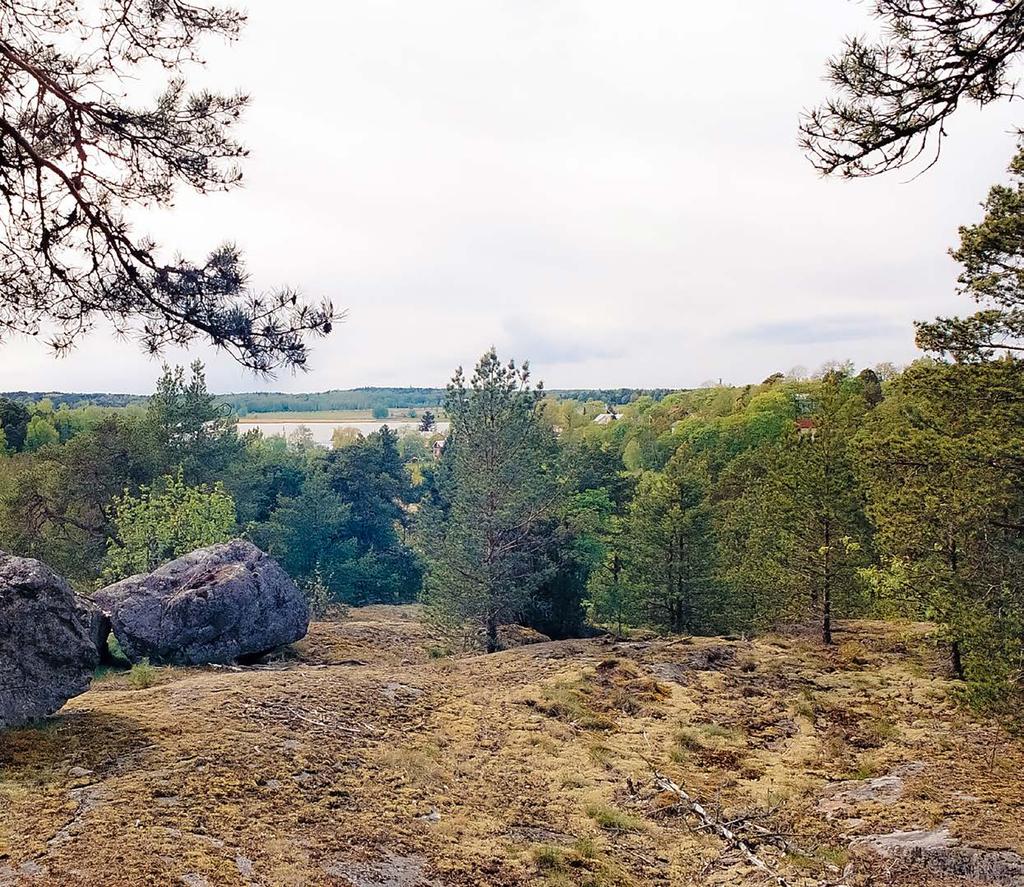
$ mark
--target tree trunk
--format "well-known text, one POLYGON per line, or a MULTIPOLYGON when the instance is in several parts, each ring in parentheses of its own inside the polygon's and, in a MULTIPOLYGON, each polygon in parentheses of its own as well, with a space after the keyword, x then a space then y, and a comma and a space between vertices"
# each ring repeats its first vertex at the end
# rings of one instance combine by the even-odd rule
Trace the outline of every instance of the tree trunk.
POLYGON ((959 640, 952 640, 950 647, 950 662, 953 673, 956 678, 960 680, 965 680, 965 674, 962 659, 962 654, 959 640))
POLYGON ((493 613, 489 613, 487 618, 486 631, 486 653, 495 653, 498 649, 498 631, 497 616, 493 613))
POLYGON ((833 644, 831 620, 831 563, 830 559, 831 551, 831 525, 826 521, 825 531, 824 560, 822 595, 822 640, 824 644, 829 645, 833 644))

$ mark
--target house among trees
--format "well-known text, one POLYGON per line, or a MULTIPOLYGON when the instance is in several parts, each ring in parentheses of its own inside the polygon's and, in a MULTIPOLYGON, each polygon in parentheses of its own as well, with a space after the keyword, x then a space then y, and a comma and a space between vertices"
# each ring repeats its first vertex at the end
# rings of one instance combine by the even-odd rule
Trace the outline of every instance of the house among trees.
POLYGON ((602 425, 610 424, 618 419, 617 413, 612 412, 605 412, 596 416, 593 421, 595 424, 602 425))
POLYGON ((434 441, 432 445, 432 453, 434 460, 439 460, 443 454, 447 439, 442 437, 434 441))
POLYGON ((795 423, 800 437, 809 436, 813 441, 817 432, 817 425, 814 419, 805 417, 806 418, 798 418, 795 423))

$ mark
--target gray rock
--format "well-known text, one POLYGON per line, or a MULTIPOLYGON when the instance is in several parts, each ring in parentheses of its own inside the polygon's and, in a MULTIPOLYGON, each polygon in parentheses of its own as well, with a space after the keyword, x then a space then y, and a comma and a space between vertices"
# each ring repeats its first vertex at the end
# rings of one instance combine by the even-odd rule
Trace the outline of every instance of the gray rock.
POLYGON ((948 828, 944 826, 933 830, 914 830, 867 836, 854 840, 849 847, 854 856, 869 854, 905 862, 939 874, 967 878, 975 882, 1013 887, 1024 887, 1024 856, 1007 849, 1002 850, 974 847, 963 844, 951 834, 948 828))
POLYGON ((99 657, 93 633, 98 618, 95 609, 84 599, 76 595, 64 579, 37 560, 11 556, 0 551, 0 728, 21 725, 56 712, 67 700, 87 690, 99 657))
POLYGON ((110 620, 113 633, 126 656, 134 663, 147 658, 153 663, 182 665, 230 662, 240 657, 259 654, 300 639, 307 633, 309 619, 307 602, 296 586, 275 560, 247 541, 237 540, 196 550, 150 573, 131 577, 98 591, 93 599, 110 620))
POLYGON ((891 774, 864 780, 851 780, 835 783, 818 803, 818 809, 826 814, 827 819, 832 819, 841 813, 848 813, 870 803, 885 805, 893 804, 902 797, 905 789, 905 777, 919 773, 926 766, 920 762, 910 762, 899 767, 891 774))

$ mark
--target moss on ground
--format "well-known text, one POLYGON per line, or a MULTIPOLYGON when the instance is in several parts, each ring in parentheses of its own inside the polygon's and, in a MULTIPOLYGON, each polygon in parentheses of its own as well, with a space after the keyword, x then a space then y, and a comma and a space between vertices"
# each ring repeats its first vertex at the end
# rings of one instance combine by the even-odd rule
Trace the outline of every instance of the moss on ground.
MULTIPOLYGON (((528 885, 761 884, 763 877, 685 814, 677 799, 651 785, 654 767, 669 776, 723 820, 753 821, 792 839, 793 847, 758 842, 758 852, 795 886, 838 882, 851 836, 942 823, 965 843, 1024 851, 1024 746, 993 723, 973 717, 955 705, 924 627, 865 622, 841 627, 834 651, 800 638, 608 641, 601 639, 538 644, 489 656, 433 655, 438 639, 419 622, 416 608, 355 609, 341 622, 316 624, 291 654, 260 668, 164 669, 140 692, 128 672, 109 676, 42 726, 0 734, 0 884, 356 884, 351 873, 373 871, 399 884, 528 885), (868 780, 908 766, 901 794, 885 802, 860 802, 829 817, 819 805, 838 780, 868 780)), ((876 884, 883 869, 858 859, 848 884, 876 884)), ((893 885, 943 884, 935 876, 891 871, 885 875, 893 885)))

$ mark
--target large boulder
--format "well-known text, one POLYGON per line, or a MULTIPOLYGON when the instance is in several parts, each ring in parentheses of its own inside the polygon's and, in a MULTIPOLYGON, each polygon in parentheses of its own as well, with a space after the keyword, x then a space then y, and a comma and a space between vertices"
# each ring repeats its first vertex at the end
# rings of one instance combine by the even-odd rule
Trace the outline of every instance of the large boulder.
POLYGON ((200 549, 168 563, 152 573, 134 576, 100 590, 92 599, 108 615, 114 635, 127 659, 135 663, 146 657, 152 662, 177 665, 231 662, 241 657, 259 654, 302 638, 308 630, 309 614, 305 598, 277 562, 249 542, 237 540, 200 549))
POLYGON ((21 725, 56 712, 69 699, 86 690, 99 660, 97 638, 102 632, 102 615, 84 599, 75 594, 66 581, 38 560, 11 556, 0 551, 0 728, 21 725))

